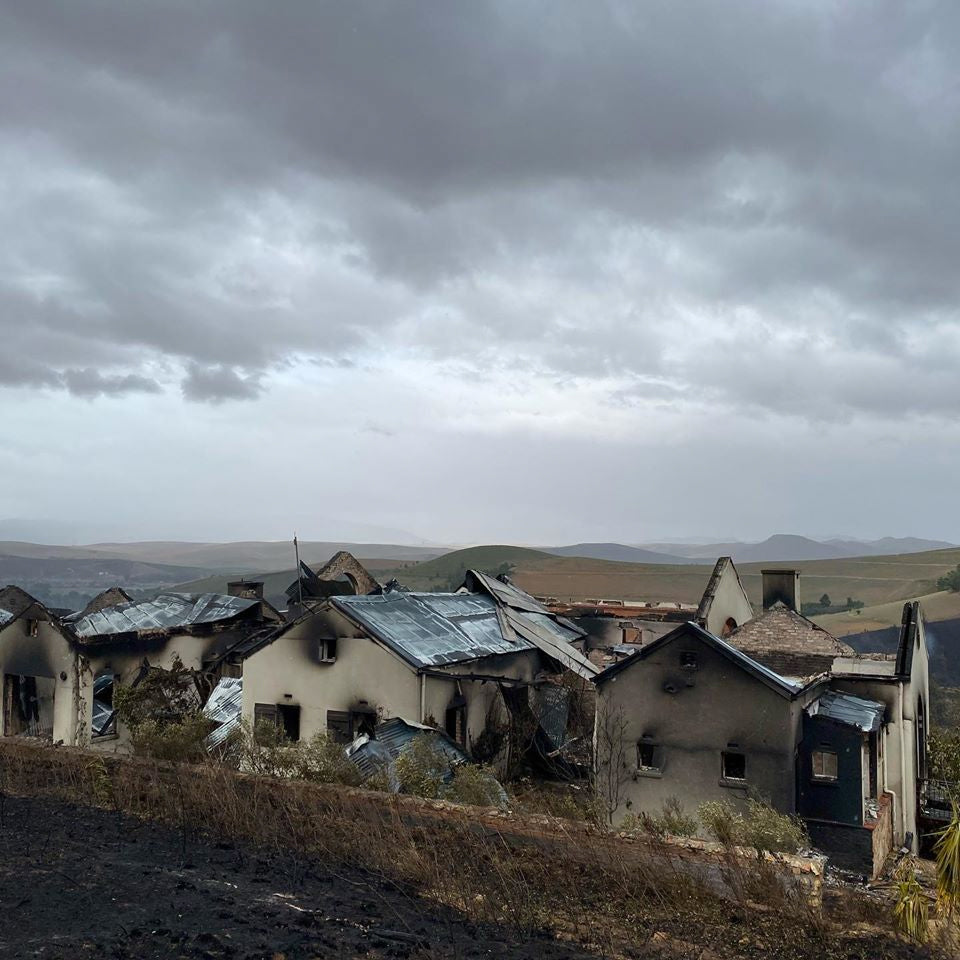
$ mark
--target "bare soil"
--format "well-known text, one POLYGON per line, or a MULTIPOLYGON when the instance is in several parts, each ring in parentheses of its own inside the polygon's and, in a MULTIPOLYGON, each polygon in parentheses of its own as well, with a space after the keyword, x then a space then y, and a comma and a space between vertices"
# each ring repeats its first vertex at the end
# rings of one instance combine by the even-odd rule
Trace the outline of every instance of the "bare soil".
POLYGON ((298 960, 302 958, 455 958, 465 960, 492 957, 522 960, 577 960, 594 955, 545 935, 518 943, 512 930, 468 925, 456 913, 411 896, 361 871, 336 868, 286 852, 252 851, 238 845, 200 841, 170 828, 100 810, 43 799, 0 798, 0 958, 173 958, 298 960))

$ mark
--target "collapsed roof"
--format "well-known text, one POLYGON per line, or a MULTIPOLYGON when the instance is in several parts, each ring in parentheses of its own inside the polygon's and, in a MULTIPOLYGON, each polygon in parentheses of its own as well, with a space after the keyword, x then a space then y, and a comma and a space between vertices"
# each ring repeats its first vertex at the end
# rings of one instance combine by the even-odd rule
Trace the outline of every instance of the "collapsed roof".
POLYGON ((257 600, 212 593, 196 595, 165 591, 153 598, 120 603, 87 613, 81 612, 65 619, 79 638, 87 638, 150 631, 166 631, 198 625, 209 625, 232 619, 259 605, 257 600))
POLYGON ((370 635, 387 646, 417 669, 436 667, 536 649, 583 676, 592 676, 598 669, 571 645, 583 635, 583 631, 572 623, 552 615, 538 602, 511 584, 471 571, 467 574, 467 585, 483 592, 425 593, 390 590, 367 596, 343 596, 331 598, 333 606, 370 635))
POLYGON ((828 690, 822 694, 805 709, 809 717, 822 717, 848 726, 852 726, 864 733, 876 732, 882 724, 886 709, 883 703, 864 699, 849 694, 828 690))

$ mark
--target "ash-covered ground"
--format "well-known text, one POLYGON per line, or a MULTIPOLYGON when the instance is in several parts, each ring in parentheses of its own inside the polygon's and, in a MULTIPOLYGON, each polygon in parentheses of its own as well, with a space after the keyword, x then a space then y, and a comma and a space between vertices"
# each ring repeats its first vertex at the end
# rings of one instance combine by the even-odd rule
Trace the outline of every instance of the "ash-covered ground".
POLYGON ((0 804, 0 958, 171 958, 299 960, 303 958, 408 958, 412 960, 498 958, 525 960, 576 960, 594 955, 546 936, 520 942, 512 930, 468 925, 455 913, 408 895, 362 872, 276 852, 251 851, 235 845, 197 841, 176 830, 103 811, 51 801, 5 797, 0 804))

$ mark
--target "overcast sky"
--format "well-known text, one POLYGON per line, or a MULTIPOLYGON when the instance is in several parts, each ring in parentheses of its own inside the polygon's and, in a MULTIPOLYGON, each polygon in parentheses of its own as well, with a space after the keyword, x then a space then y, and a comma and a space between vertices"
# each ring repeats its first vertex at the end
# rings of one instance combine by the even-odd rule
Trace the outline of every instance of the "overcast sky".
POLYGON ((345 538, 418 537, 439 543, 633 541, 685 536, 761 538, 773 533, 927 536, 960 541, 957 485, 960 474, 960 5, 954 2, 526 2, 103 2, 1 2, 0 37, 0 517, 77 523, 86 539, 117 538, 345 538))

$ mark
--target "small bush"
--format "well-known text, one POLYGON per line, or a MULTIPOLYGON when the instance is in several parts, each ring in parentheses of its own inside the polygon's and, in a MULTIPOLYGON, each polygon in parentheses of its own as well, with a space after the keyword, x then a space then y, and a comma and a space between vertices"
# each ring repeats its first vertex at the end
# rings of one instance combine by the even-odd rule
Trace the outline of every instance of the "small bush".
POLYGON ((444 792, 446 799, 458 803, 479 806, 501 806, 506 796, 501 786, 488 768, 473 764, 464 764, 455 768, 452 781, 444 792))
POLYGON ((587 785, 570 784, 558 785, 543 783, 534 784, 528 780, 524 779, 512 788, 512 801, 517 810, 524 814, 538 814, 556 818, 582 821, 600 826, 607 826, 606 812, 601 798, 587 785))
POLYGON ((742 815, 733 809, 731 805, 724 801, 712 801, 701 804, 698 809, 698 817, 709 837, 724 845, 740 844, 744 831, 744 819, 742 815))
POLYGON ((292 742, 286 738, 282 729, 270 721, 260 721, 253 730, 244 729, 240 741, 241 767, 249 772, 268 776, 297 779, 321 783, 333 783, 351 786, 359 785, 362 777, 357 767, 347 758, 342 745, 333 740, 325 731, 318 732, 307 741, 292 742))
POLYGON ((209 719, 198 713, 192 713, 176 721, 166 723, 156 720, 144 720, 130 727, 130 740, 135 754, 160 760, 195 763, 205 761, 207 757, 205 741, 213 725, 209 719))
POLYGON ((754 847, 759 852, 781 852, 794 853, 809 844, 809 837, 801 821, 794 817, 780 813, 761 801, 750 798, 746 815, 736 811, 727 801, 715 801, 702 804, 698 810, 699 818, 709 836, 722 844, 754 847))
POLYGON ((925 942, 928 936, 929 900, 914 872, 901 867, 898 873, 896 889, 896 901, 894 907, 894 918, 900 931, 917 942, 925 942))
POLYGON ((686 814, 679 798, 672 796, 664 800, 659 817, 642 811, 639 815, 628 814, 621 826, 621 831, 634 833, 641 832, 661 839, 666 836, 692 837, 696 835, 699 825, 697 818, 686 814))
POLYGON ((396 760, 394 766, 399 792, 430 799, 440 799, 444 788, 445 780, 450 774, 450 762, 439 746, 437 736, 433 734, 420 734, 413 739, 408 747, 396 760))
POLYGON ((697 818, 685 814, 681 801, 676 796, 666 798, 663 804, 661 817, 657 818, 661 825, 664 833, 676 836, 691 837, 695 835, 699 826, 697 818))

